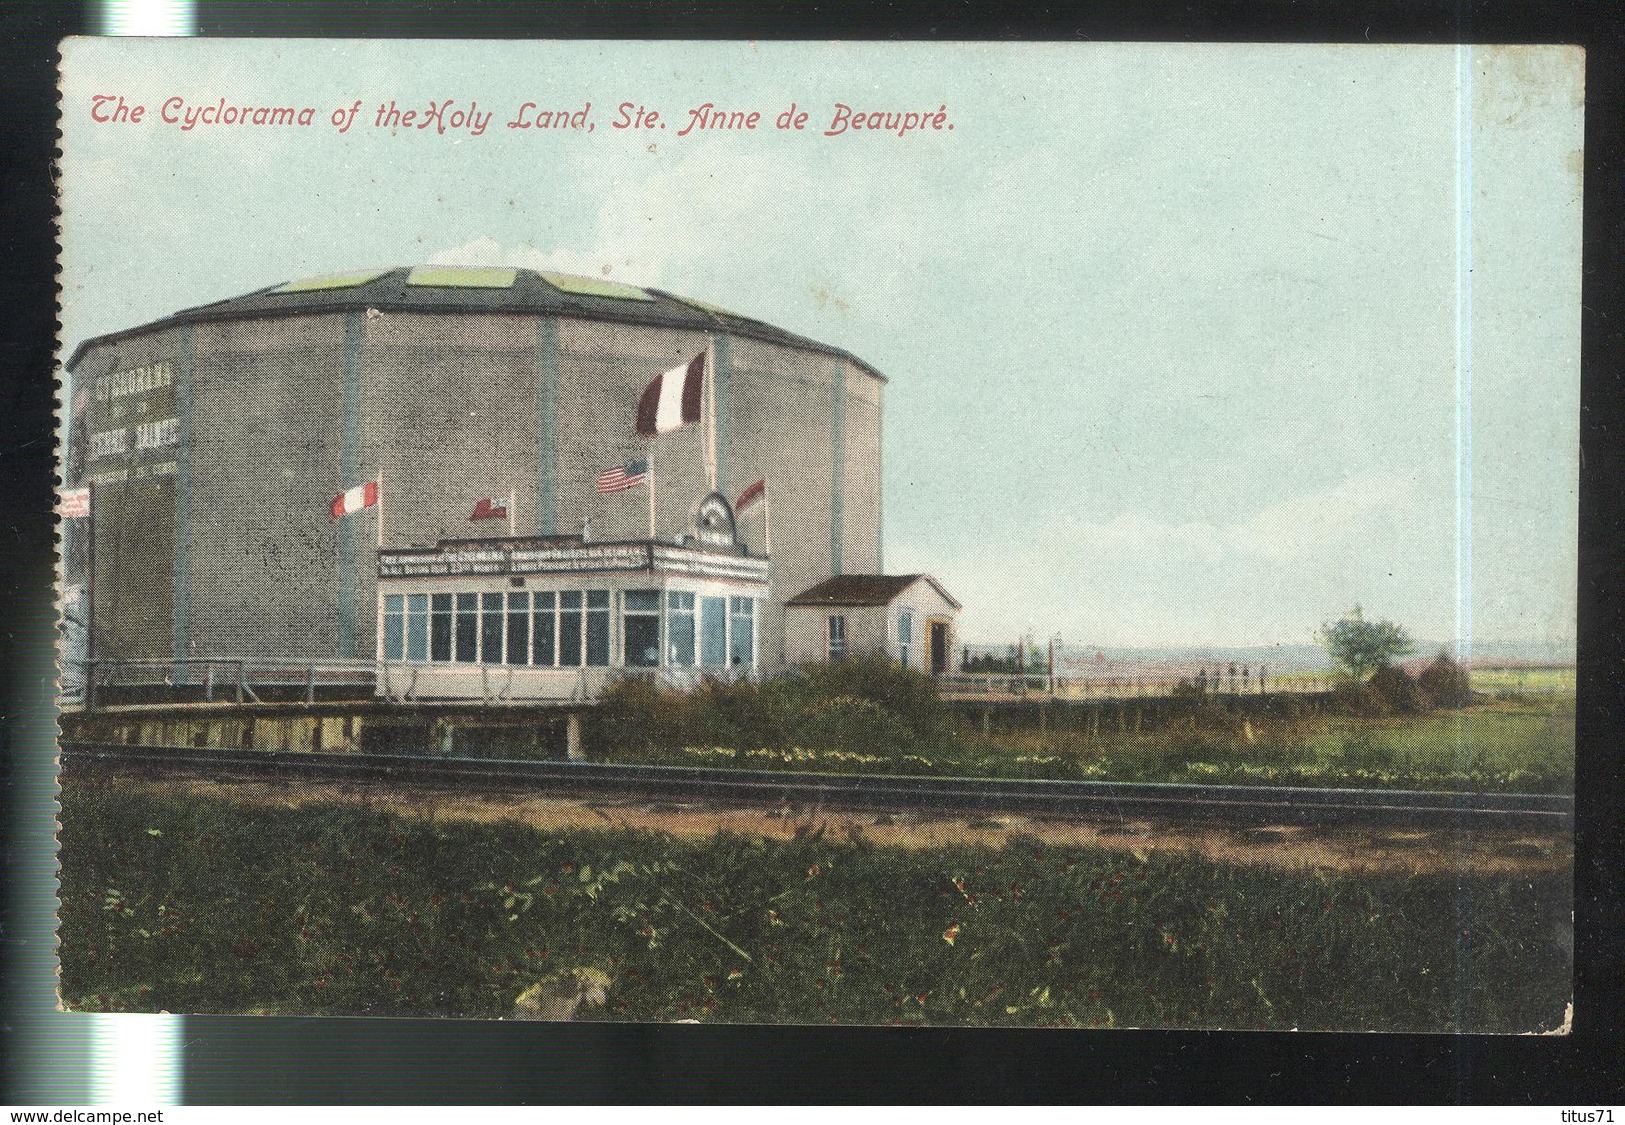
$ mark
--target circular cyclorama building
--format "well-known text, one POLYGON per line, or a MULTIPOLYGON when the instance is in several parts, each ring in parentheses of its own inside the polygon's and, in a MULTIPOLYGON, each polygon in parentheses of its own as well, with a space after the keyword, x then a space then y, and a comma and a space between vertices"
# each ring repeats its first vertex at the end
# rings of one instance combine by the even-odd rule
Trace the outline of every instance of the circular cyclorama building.
POLYGON ((223 675, 211 662, 306 665, 310 683, 348 664, 390 698, 588 699, 616 668, 767 670, 784 664, 786 603, 836 575, 881 573, 881 420, 883 376, 849 353, 691 299, 616 282, 520 269, 423 266, 296 280, 82 343, 69 362, 70 429, 65 487, 89 489, 89 518, 64 521, 67 618, 82 625, 84 660, 168 666, 166 683, 223 675), (702 364, 697 422, 693 386, 672 387, 702 364), (761 510, 736 520, 733 507, 743 492, 761 510))

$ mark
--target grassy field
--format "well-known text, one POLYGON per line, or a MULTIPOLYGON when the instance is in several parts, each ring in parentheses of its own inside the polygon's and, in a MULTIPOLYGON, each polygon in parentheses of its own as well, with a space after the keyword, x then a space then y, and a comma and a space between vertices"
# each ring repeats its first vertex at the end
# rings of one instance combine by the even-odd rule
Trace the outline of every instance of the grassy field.
POLYGON ((1189 691, 1153 705, 957 707, 942 700, 933 679, 882 660, 853 659, 754 684, 708 681, 692 692, 672 692, 638 680, 619 683, 606 692, 591 717, 585 741, 591 756, 613 762, 937 776, 1080 779, 1548 793, 1573 791, 1574 698, 1532 691, 1475 699, 1470 706, 1434 708, 1434 702, 1468 698, 1466 674, 1436 667, 1415 679, 1394 668, 1386 686, 1343 684, 1332 696, 1241 699, 1189 691))
POLYGON ((1576 690, 1577 669, 1569 668, 1474 668, 1469 677, 1472 689, 1477 692, 1502 694, 1565 695, 1572 697, 1576 690))
POLYGON ((729 765, 745 768, 963 776, 1356 787, 1503 792, 1566 793, 1574 791, 1574 713, 1572 700, 1525 697, 1453 711, 1379 719, 1333 716, 1241 721, 1214 716, 1190 725, 1139 734, 1052 728, 983 733, 970 724, 930 742, 916 741, 899 753, 876 747, 853 749, 800 747, 740 749, 728 746, 628 747, 598 743, 598 755, 605 760, 687 765, 729 765))
POLYGON ((551 993, 587 996, 581 1019, 1365 1029, 1392 1031, 1533 1031, 1559 1026, 1570 990, 1568 871, 1518 875, 1300 874, 1171 856, 1052 846, 1017 837, 1001 848, 973 845, 902 851, 851 838, 716 836, 694 841, 625 830, 547 832, 516 824, 480 825, 343 805, 270 807, 213 799, 153 796, 90 778, 69 780, 62 795, 61 995, 72 1010, 501 1017, 551 993))
POLYGON ((1244 725, 1240 733, 1230 726, 1121 741, 1094 749, 1076 747, 1080 774, 1118 780, 1164 781, 1550 793, 1573 791, 1574 712, 1562 702, 1526 701, 1475 706, 1461 711, 1378 719, 1337 716, 1244 725))

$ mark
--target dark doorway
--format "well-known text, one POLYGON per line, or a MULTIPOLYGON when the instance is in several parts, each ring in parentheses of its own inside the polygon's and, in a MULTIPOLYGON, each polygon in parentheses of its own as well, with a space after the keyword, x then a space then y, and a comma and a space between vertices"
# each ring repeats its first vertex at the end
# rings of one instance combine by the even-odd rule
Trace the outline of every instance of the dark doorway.
POLYGON ((932 675, 941 675, 947 672, 948 664, 948 623, 933 621, 930 625, 930 667, 932 675))

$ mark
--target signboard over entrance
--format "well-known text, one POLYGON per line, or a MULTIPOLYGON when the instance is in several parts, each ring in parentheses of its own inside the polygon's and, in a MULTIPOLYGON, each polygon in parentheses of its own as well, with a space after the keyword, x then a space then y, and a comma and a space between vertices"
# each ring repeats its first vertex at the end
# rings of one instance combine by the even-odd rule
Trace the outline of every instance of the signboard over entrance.
POLYGON ((695 516, 695 537, 701 544, 711 547, 734 548, 738 545, 736 525, 732 508, 725 496, 718 492, 712 491, 700 500, 695 516))

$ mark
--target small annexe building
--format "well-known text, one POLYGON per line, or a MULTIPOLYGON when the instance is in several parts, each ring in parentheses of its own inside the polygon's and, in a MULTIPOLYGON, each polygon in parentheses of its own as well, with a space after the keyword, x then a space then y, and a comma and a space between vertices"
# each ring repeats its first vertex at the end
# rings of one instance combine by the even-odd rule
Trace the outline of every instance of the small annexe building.
POLYGON ((858 654, 883 654, 906 666, 940 675, 954 671, 955 625, 961 605, 937 580, 927 574, 899 575, 834 575, 786 602, 785 657, 788 664, 820 663, 858 654))

